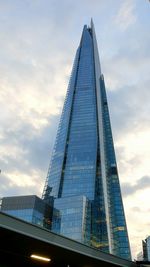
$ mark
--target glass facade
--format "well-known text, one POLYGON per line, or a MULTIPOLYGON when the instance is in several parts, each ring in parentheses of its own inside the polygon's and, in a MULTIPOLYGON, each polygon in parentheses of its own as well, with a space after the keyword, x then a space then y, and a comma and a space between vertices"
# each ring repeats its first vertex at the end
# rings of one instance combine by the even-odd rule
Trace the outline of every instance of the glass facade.
POLYGON ((90 244, 90 238, 89 231, 86 230, 88 226, 90 230, 90 217, 88 213, 90 212, 89 205, 87 198, 84 196, 70 196, 72 197, 57 198, 54 203, 54 211, 53 216, 52 229, 55 233, 65 235, 65 236, 76 240, 76 241, 83 242, 87 244, 90 244))
POLYGON ((1 210, 3 212, 23 220, 32 223, 42 226, 43 226, 49 229, 51 228, 51 220, 52 208, 46 203, 41 199, 34 195, 30 195, 26 196, 19 196, 9 197, 5 197, 2 199, 1 210))
POLYGON ((128 237, 123 206, 119 182, 111 128, 104 79, 101 73, 98 53, 95 33, 93 23, 91 23, 91 27, 84 26, 81 41, 77 51, 62 113, 49 169, 43 193, 43 199, 54 198, 54 208, 52 222, 52 231, 84 243, 106 252, 128 259, 131 257, 128 237))
POLYGON ((42 225, 43 218, 43 214, 42 214, 39 212, 33 209, 19 209, 15 210, 7 210, 4 212, 15 217, 19 218, 28 222, 31 222, 37 224, 42 225))

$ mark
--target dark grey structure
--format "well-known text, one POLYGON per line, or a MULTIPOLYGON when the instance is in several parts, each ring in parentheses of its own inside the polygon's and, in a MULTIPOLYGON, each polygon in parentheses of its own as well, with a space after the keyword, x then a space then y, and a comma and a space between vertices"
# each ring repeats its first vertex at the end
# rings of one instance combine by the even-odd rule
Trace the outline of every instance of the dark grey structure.
POLYGON ((143 253, 143 259, 146 261, 150 261, 150 236, 149 236, 144 240, 142 241, 143 253))
POLYGON ((138 261, 149 262, 149 266, 150 264, 150 236, 149 236, 144 240, 142 240, 142 250, 139 254, 138 252, 137 259, 138 261))
POLYGON ((13 267, 11 266, 19 267, 45 266, 56 267, 86 267, 84 266, 93 267, 137 267, 136 263, 131 261, 125 260, 120 258, 100 251, 64 237, 53 233, 43 228, 26 222, 16 218, 0 212, 0 235, 1 239, 0 246, 0 267, 13 267), (49 258, 52 261, 48 262, 45 262, 33 260, 30 256, 34 254, 49 258))

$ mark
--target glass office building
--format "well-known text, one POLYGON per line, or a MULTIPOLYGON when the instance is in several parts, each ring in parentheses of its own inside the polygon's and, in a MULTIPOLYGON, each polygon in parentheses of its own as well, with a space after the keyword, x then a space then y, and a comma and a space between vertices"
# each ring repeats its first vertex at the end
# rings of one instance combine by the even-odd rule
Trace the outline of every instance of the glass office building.
POLYGON ((46 203, 41 199, 35 195, 27 195, 25 196, 21 196, 3 197, 1 200, 1 206, 0 210, 3 212, 31 223, 36 224, 40 226, 45 227, 49 229, 51 228, 51 220, 52 210, 51 206, 46 203))
POLYGON ((64 105, 57 134, 50 165, 43 193, 43 197, 46 201, 49 197, 54 197, 54 210, 52 222, 52 231, 56 232, 106 252, 128 259, 131 257, 127 230, 122 200, 116 162, 107 100, 105 88, 104 77, 101 71, 95 32, 93 22, 90 27, 84 26, 80 44, 76 54, 64 105))

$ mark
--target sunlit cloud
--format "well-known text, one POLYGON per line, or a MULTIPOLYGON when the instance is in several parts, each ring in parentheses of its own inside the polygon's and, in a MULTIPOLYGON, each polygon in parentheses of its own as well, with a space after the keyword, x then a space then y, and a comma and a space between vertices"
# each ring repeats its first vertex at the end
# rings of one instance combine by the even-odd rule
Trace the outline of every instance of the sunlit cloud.
POLYGON ((150 134, 150 129, 148 129, 144 131, 137 131, 133 129, 133 133, 128 133, 117 142, 116 146, 118 150, 117 150, 119 154, 119 160, 118 159, 120 174, 122 181, 126 182, 130 182, 128 183, 133 184, 141 177, 149 175, 150 171, 149 157, 150 153, 150 142, 149 138, 150 134), (123 152, 119 153, 119 149, 120 147, 123 152))
POLYGON ((28 192, 28 194, 36 194, 41 195, 41 192, 43 188, 43 182, 41 177, 41 173, 43 172, 32 170, 31 169, 29 174, 24 174, 16 169, 17 170, 11 170, 10 174, 8 171, 7 173, 3 172, 3 175, 1 180, 2 184, 0 191, 0 194, 2 190, 4 194, 7 193, 9 186, 9 192, 11 192, 11 195, 23 194, 27 194, 24 192, 28 192))
MULTIPOLYGON (((142 240, 146 238, 149 234, 148 230, 147 230, 150 226, 149 204, 150 186, 146 187, 146 183, 145 182, 145 187, 144 189, 144 184, 141 184, 141 190, 140 188, 140 182, 144 181, 144 177, 143 179, 142 177, 140 180, 139 178, 139 185, 137 184, 136 183, 137 188, 138 189, 134 191, 134 195, 132 194, 128 195, 128 197, 124 199, 124 203, 126 210, 126 217, 128 224, 128 230, 130 238, 130 241, 132 249, 133 257, 136 258, 137 253, 141 251, 142 249, 142 240)), ((149 178, 148 176, 145 180, 146 181, 148 182, 149 178)))

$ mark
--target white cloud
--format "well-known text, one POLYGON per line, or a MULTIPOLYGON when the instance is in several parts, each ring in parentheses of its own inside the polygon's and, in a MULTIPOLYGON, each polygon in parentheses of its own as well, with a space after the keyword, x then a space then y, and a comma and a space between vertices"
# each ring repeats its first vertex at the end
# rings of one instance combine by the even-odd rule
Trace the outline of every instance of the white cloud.
POLYGON ((123 150, 122 156, 120 153, 119 158, 118 157, 119 162, 120 176, 122 177, 122 181, 127 182, 134 183, 136 180, 145 175, 149 175, 150 171, 149 157, 150 155, 150 140, 149 138, 150 134, 150 130, 149 128, 139 131, 138 131, 136 127, 134 130, 134 126, 132 132, 126 134, 126 132, 116 143, 116 147, 117 149, 122 148, 123 150))
POLYGON ((127 1, 122 1, 122 3, 117 15, 116 14, 115 21, 116 23, 122 31, 125 31, 129 26, 134 24, 136 21, 135 8, 135 0, 125 0, 127 1))
POLYGON ((150 172, 149 156, 150 154, 150 142, 149 138, 150 134, 150 130, 149 127, 143 127, 143 129, 139 129, 142 125, 142 120, 138 127, 132 124, 133 128, 129 130, 119 137, 118 138, 116 144, 116 149, 118 161, 118 166, 122 191, 126 217, 128 229, 132 251, 133 258, 136 258, 137 253, 141 251, 142 247, 142 240, 149 234, 150 218, 149 208, 150 190, 149 176, 150 172), (134 207, 139 208, 138 212, 134 207), (142 179, 141 177, 145 175, 142 179))
POLYGON ((3 196, 9 196, 8 193, 8 189, 10 193, 11 191, 11 195, 17 195, 16 191, 17 193, 18 191, 18 195, 25 194, 36 194, 40 196, 43 189, 43 185, 42 172, 38 170, 37 172, 35 169, 31 170, 30 168, 30 172, 27 174, 25 174, 16 169, 17 170, 12 170, 9 172, 2 172, 3 178, 1 178, 2 186, 1 184, 0 195, 3 191, 3 196))

